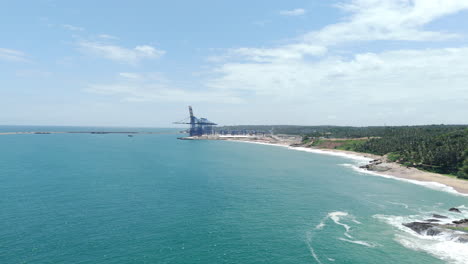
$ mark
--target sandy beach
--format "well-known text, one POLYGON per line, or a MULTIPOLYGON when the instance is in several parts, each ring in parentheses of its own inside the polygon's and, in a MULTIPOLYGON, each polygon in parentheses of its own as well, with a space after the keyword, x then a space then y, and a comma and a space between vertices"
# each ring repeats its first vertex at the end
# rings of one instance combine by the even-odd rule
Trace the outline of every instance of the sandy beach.
POLYGON ((372 161, 378 161, 370 168, 360 168, 357 166, 353 168, 362 172, 380 176, 388 178, 392 178, 405 181, 435 189, 468 196, 468 180, 459 179, 454 177, 420 170, 415 168, 407 167, 394 162, 390 162, 382 156, 372 154, 333 149, 325 149, 310 147, 304 147, 300 145, 301 137, 281 135, 282 136, 272 136, 258 137, 254 136, 246 137, 231 137, 227 136, 219 137, 215 136, 200 138, 200 139, 236 141, 260 144, 265 144, 286 147, 295 150, 303 151, 321 154, 340 156, 349 158, 361 161, 366 164, 372 164, 372 161))

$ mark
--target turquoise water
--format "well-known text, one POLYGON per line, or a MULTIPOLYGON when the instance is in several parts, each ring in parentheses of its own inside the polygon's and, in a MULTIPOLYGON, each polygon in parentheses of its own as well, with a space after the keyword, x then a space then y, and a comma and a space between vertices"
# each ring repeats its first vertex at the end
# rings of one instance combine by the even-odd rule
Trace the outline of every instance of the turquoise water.
POLYGON ((433 213, 462 218, 446 211, 449 207, 462 206, 467 217, 468 198, 430 189, 422 186, 362 173, 351 168, 357 162, 350 159, 291 150, 279 147, 233 142, 213 141, 176 141, 177 135, 137 135, 131 138, 124 135, 53 134, 49 135, 0 135, 0 263, 316 263, 467 263, 468 248, 461 243, 420 237, 400 227, 400 223, 412 219, 425 219, 433 213))

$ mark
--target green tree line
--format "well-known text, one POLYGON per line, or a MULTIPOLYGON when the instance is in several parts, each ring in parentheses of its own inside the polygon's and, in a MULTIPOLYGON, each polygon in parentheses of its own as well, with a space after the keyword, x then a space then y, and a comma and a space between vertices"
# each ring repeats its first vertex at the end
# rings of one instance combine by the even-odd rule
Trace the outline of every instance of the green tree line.
MULTIPOLYGON (((366 136, 373 137, 367 140, 362 140, 341 146, 339 148, 362 152, 383 155, 388 154, 388 158, 405 165, 439 173, 456 175, 461 178, 468 178, 468 128, 465 126, 450 126, 434 125, 430 126, 388 127, 382 130, 373 128, 368 129, 366 136)), ((303 137, 305 141, 317 140, 336 135, 337 134, 322 134, 312 133, 303 137)), ((367 128, 360 128, 365 131, 367 128)), ((346 133, 340 132, 341 135, 346 133)))

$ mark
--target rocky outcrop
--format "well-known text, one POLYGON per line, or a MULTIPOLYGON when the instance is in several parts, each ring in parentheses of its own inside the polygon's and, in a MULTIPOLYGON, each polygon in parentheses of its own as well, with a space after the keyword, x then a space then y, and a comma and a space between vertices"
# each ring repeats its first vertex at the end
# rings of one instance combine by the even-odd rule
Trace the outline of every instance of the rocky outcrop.
POLYGON ((441 219, 445 219, 449 217, 441 215, 435 214, 433 214, 432 217, 441 219))
MULTIPOLYGON (((421 222, 417 222, 405 223, 403 225, 411 229, 417 233, 421 235, 432 236, 436 236, 444 234, 449 235, 452 241, 457 241, 463 243, 468 243, 468 232, 462 231, 463 228, 468 227, 468 219, 463 219, 467 221, 462 224, 467 226, 462 226, 458 224, 450 224, 442 225, 434 223, 421 222)), ((453 222, 458 222, 457 220, 453 222)))
POLYGON ((374 171, 381 172, 390 170, 392 168, 385 166, 385 165, 384 161, 381 159, 375 159, 371 161, 367 164, 362 166, 360 166, 360 168, 365 169, 372 171, 374 171))
POLYGON ((455 208, 450 208, 449 211, 454 212, 461 213, 461 211, 459 209, 455 208))
MULTIPOLYGON (((463 219, 452 221, 452 223, 438 223, 442 221, 438 219, 447 219, 448 217, 443 215, 433 214, 434 219, 431 218, 421 222, 417 222, 403 223, 403 225, 409 228, 419 234, 429 236, 448 235, 452 241, 455 241, 463 243, 468 243, 468 219, 463 219)), ((462 213, 459 209, 455 208, 451 208, 450 211, 455 212, 462 213)))
POLYGON ((423 235, 427 235, 432 236, 440 234, 442 231, 439 227, 439 225, 430 223, 422 222, 413 222, 409 223, 404 223, 403 225, 411 229, 417 233, 423 235))
POLYGON ((460 225, 468 227, 468 219, 461 219, 463 220, 454 221, 451 223, 458 225, 460 225))

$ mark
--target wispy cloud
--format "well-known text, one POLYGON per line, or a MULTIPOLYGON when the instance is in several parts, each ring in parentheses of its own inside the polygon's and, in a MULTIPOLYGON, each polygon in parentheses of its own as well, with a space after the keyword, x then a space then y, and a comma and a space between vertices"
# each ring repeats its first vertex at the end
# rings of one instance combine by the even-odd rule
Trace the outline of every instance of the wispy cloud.
POLYGON ((22 69, 24 70, 20 70, 16 71, 16 76, 24 78, 48 78, 52 76, 53 75, 51 72, 37 69, 22 69))
POLYGON ((277 61, 269 63, 227 63, 216 69, 220 76, 212 80, 207 84, 212 88, 227 90, 236 90, 240 87, 249 89, 259 95, 275 97, 282 100, 288 97, 292 99, 308 98, 333 99, 346 98, 350 100, 366 98, 366 102, 374 102, 405 98, 413 100, 421 95, 430 96, 434 99, 439 99, 445 96, 449 98, 454 97, 468 99, 468 94, 464 84, 468 82, 468 77, 465 73, 465 69, 468 68, 468 47, 460 48, 421 50, 401 50, 378 53, 366 53, 356 54, 351 60, 337 57, 329 57, 322 60, 310 62, 302 61, 291 62, 277 61), (439 87, 445 87, 449 79, 452 93, 440 94, 439 87))
POLYGON ((258 20, 253 22, 252 23, 252 24, 258 26, 263 27, 272 22, 271 20, 258 20))
POLYGON ((385 40, 422 41, 440 41, 458 37, 458 35, 442 32, 428 31, 423 29, 423 27, 438 18, 461 11, 468 8, 468 1, 461 0, 453 1, 427 0, 414 0, 410 1, 392 0, 353 0, 342 3, 336 6, 349 14, 345 22, 338 23, 329 25, 318 31, 310 32, 304 36, 304 41, 316 43, 321 43, 324 45, 334 45, 349 42, 362 41, 385 40))
MULTIPOLYGON (((358 117, 365 119, 364 124, 379 122, 384 119, 403 120, 404 116, 411 116, 410 120, 421 122, 436 122, 440 120, 462 120, 468 113, 465 105, 468 98, 466 70, 468 66, 468 45, 453 48, 413 49, 392 48, 376 52, 354 52, 350 49, 347 57, 342 57, 335 51, 349 44, 363 44, 374 41, 389 41, 393 43, 426 41, 439 41, 438 46, 443 46, 446 40, 457 38, 457 34, 427 30, 426 25, 442 17, 468 9, 468 1, 415 0, 351 0, 337 5, 347 16, 338 22, 300 36, 288 44, 271 47, 246 47, 230 49, 226 52, 210 58, 214 66, 197 90, 182 88, 167 81, 151 80, 146 74, 122 72, 117 80, 102 84, 93 84, 86 88, 88 92, 119 97, 127 101, 150 101, 248 103, 255 103, 257 112, 277 104, 282 106, 281 112, 291 112, 291 119, 298 111, 313 112, 313 116, 300 116, 300 122, 327 122, 329 117, 339 122, 356 119, 356 113, 364 113, 358 117), (439 105, 447 110, 439 112, 433 105, 439 105), (446 116, 448 111, 454 114, 446 116)), ((100 45, 98 49, 124 50, 133 53, 135 49, 126 49, 116 46, 100 45)))
POLYGON ((16 50, 1 48, 0 49, 0 60, 16 62, 24 62, 28 61, 26 57, 26 54, 20 51, 16 50))
MULTIPOLYGON (((444 116, 433 109, 433 105, 437 103, 454 111, 460 111, 455 114, 458 120, 468 113, 458 110, 468 99, 468 77, 465 72, 468 67, 468 46, 453 48, 425 49, 394 49, 372 53, 357 53, 348 58, 341 57, 334 51, 342 48, 342 44, 376 41, 437 41, 441 43, 459 36, 456 34, 426 30, 425 26, 439 18, 468 9, 468 1, 415 0, 411 1, 389 0, 351 0, 337 6, 349 15, 341 22, 329 25, 317 31, 310 32, 298 38, 290 44, 274 47, 248 47, 233 49, 220 56, 213 71, 216 77, 206 81, 205 85, 210 89, 238 94, 248 92, 250 97, 258 104, 271 105, 272 102, 279 103, 286 107, 312 109, 325 115, 344 116, 349 109, 368 111, 378 106, 381 116, 414 114, 413 121, 424 112, 425 123, 431 120, 444 120, 444 116), (405 105, 405 109, 394 109, 405 105)), ((376 118, 380 114, 376 112, 372 118, 376 118)))
POLYGON ((98 42, 82 41, 78 43, 80 48, 84 51, 95 55, 101 57, 115 61, 131 64, 136 64, 142 60, 149 59, 156 59, 161 57, 166 53, 164 50, 160 50, 148 45, 139 45, 132 49, 110 44, 106 44, 98 42))
POLYGON ((232 103, 238 103, 243 100, 228 91, 204 90, 206 91, 182 89, 178 87, 170 82, 159 73, 120 73, 118 76, 125 79, 121 81, 116 81, 105 84, 91 84, 84 90, 90 93, 118 97, 125 101, 136 102, 209 102, 232 103))
MULTIPOLYGON (((317 31, 313 31, 300 36, 294 43, 272 48, 258 48, 246 47, 229 50, 227 54, 216 56, 211 56, 211 61, 216 58, 218 62, 237 55, 241 58, 259 62, 282 60, 302 59, 308 56, 322 56, 333 47, 346 43, 390 40, 395 41, 443 41, 459 37, 459 35, 452 33, 425 30, 424 26, 438 18, 452 14, 468 8, 468 2, 460 0, 456 1, 422 0, 404 1, 396 0, 351 0, 340 4, 336 6, 349 14, 343 22, 328 25, 317 31)), ((288 12, 295 13, 302 13, 296 9, 288 12)))
POLYGON ((136 73, 122 72, 123 73, 119 73, 119 76, 125 79, 137 80, 141 80, 145 78, 140 74, 136 73))
POLYGON ((281 15, 286 16, 301 16, 306 14, 306 10, 301 8, 296 8, 298 9, 288 10, 282 10, 278 13, 281 15))
POLYGON ((101 34, 97 36, 102 39, 115 40, 119 38, 111 35, 105 34, 101 34))
POLYGON ((68 24, 63 24, 62 27, 68 30, 73 31, 79 31, 81 32, 86 30, 82 27, 75 26, 68 24))
POLYGON ((318 46, 304 43, 297 44, 285 45, 280 47, 274 48, 240 48, 231 50, 230 53, 252 61, 261 62, 268 62, 280 60, 294 60, 303 59, 306 55, 317 56, 322 55, 326 53, 326 48, 322 46, 318 46))

